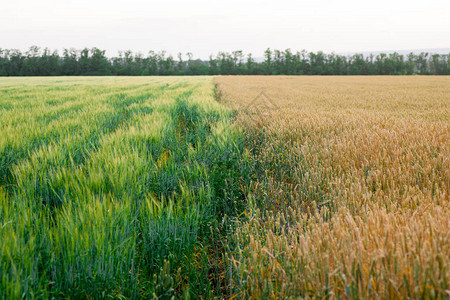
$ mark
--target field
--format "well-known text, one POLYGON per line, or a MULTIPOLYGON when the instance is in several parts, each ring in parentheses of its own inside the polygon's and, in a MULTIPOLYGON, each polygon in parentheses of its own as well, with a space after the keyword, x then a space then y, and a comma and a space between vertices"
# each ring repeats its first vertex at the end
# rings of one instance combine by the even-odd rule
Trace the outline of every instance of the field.
POLYGON ((0 299, 29 298, 236 298, 240 299, 317 297, 324 298, 450 298, 450 77, 341 77, 222 76, 218 77, 102 77, 0 78, 0 299))
POLYGON ((244 112, 237 120, 248 133, 254 159, 258 162, 249 195, 251 199, 246 213, 249 217, 240 224, 234 234, 233 245, 229 258, 234 268, 233 285, 242 298, 327 297, 372 298, 450 298, 450 79, 443 77, 283 77, 221 77, 216 80, 221 101, 244 112), (254 101, 261 91, 266 94, 254 101))
POLYGON ((149 78, 1 79, 0 160, 1 183, 0 190, 0 239, 1 271, 0 290, 3 298, 64 297, 86 298, 131 297, 171 296, 180 293, 208 296, 216 293, 220 262, 217 241, 221 227, 219 223, 225 213, 230 216, 243 209, 237 199, 241 196, 238 172, 245 167, 243 142, 237 130, 230 126, 232 111, 214 102, 213 84, 209 78, 166 78, 149 78))

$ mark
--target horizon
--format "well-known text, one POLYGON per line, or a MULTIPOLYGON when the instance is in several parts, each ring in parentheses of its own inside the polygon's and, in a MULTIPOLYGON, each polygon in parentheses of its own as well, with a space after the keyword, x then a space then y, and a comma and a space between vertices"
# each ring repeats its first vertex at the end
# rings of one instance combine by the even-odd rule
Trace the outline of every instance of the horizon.
MULTIPOLYGON (((310 51, 306 49, 291 49, 293 48, 279 49, 269 47, 265 49, 284 51, 289 49, 292 53, 296 53, 306 51, 306 53, 316 53, 321 52, 327 55, 333 54, 343 56, 350 56, 360 54, 365 57, 371 55, 387 54, 396 53, 402 55, 406 55, 411 53, 416 54, 424 53, 445 55, 450 54, 450 47, 442 48, 411 49, 383 50, 362 51, 358 52, 350 51, 346 52, 326 51, 319 50, 315 51, 310 51)), ((33 47, 38 47, 40 51, 41 51, 47 48, 51 51, 57 51, 58 54, 62 54, 65 49, 74 49, 78 51, 85 49, 91 49, 96 48, 102 51, 105 51, 105 57, 110 58, 118 57, 121 52, 132 51, 132 55, 140 54, 146 57, 151 52, 160 53, 165 52, 166 57, 172 56, 174 58, 178 58, 178 54, 181 53, 183 58, 187 58, 187 52, 168 53, 170 52, 163 50, 156 51, 152 49, 145 51, 134 51, 127 49, 118 50, 115 54, 111 55, 107 49, 103 49, 95 46, 78 48, 70 47, 63 47, 58 49, 37 45, 29 45, 31 46, 20 49, 16 48, 0 48, 0 50, 18 50, 23 54, 25 53, 33 47)), ((225 51, 221 51, 211 54, 207 57, 198 57, 195 53, 191 53, 194 60, 200 60, 205 61, 209 60, 210 56, 215 57, 221 52, 230 53, 234 51, 243 51, 238 49, 239 50, 225 51)), ((259 61, 264 59, 264 50, 258 55, 254 55, 254 53, 248 52, 243 52, 245 59, 249 53, 254 60, 259 61)))

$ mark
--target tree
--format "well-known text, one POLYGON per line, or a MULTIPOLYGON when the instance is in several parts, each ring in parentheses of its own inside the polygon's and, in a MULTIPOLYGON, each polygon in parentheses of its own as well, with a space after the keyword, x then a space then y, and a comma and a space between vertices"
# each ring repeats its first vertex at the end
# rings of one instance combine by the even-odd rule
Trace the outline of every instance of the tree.
POLYGON ((89 74, 94 75, 107 75, 111 74, 110 65, 110 63, 105 55, 105 50, 101 50, 95 47, 90 50, 91 57, 88 66, 88 70, 89 74))
POLYGON ((272 65, 272 51, 268 47, 264 53, 265 61, 263 62, 264 66, 265 72, 267 75, 271 75, 273 74, 272 65))

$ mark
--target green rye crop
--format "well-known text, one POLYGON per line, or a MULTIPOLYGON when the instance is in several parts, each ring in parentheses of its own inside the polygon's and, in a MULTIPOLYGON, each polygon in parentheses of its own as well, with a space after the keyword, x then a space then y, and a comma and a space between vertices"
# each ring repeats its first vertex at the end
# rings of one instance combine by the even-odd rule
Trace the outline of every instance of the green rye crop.
POLYGON ((212 81, 207 78, 81 78, 6 78, 0 82, 0 298, 8 299, 29 298, 104 298, 113 297, 142 298, 182 296, 211 297, 218 294, 222 288, 220 275, 222 271, 221 216, 236 214, 240 209, 242 167, 245 171, 242 134, 230 125, 232 111, 214 102, 212 81))

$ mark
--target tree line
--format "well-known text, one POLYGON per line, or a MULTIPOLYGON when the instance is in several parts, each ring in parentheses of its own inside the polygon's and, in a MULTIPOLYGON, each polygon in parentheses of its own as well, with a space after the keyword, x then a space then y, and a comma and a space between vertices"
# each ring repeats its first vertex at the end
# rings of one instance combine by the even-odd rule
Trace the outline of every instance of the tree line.
POLYGON ((263 59, 255 60, 251 54, 244 54, 243 51, 223 52, 210 56, 209 60, 194 59, 192 53, 185 54, 179 53, 175 58, 164 51, 160 52, 150 51, 146 56, 130 51, 121 51, 118 56, 110 58, 105 55, 105 51, 97 48, 73 49, 64 49, 61 55, 57 51, 46 48, 42 49, 36 46, 31 46, 28 51, 22 52, 16 49, 0 49, 0 76, 37 76, 102 75, 410 75, 414 74, 429 75, 450 75, 450 53, 445 55, 428 53, 402 55, 398 53, 371 55, 365 56, 361 54, 347 55, 327 54, 320 51, 316 52, 298 51, 293 53, 289 48, 283 51, 266 49, 263 59))

